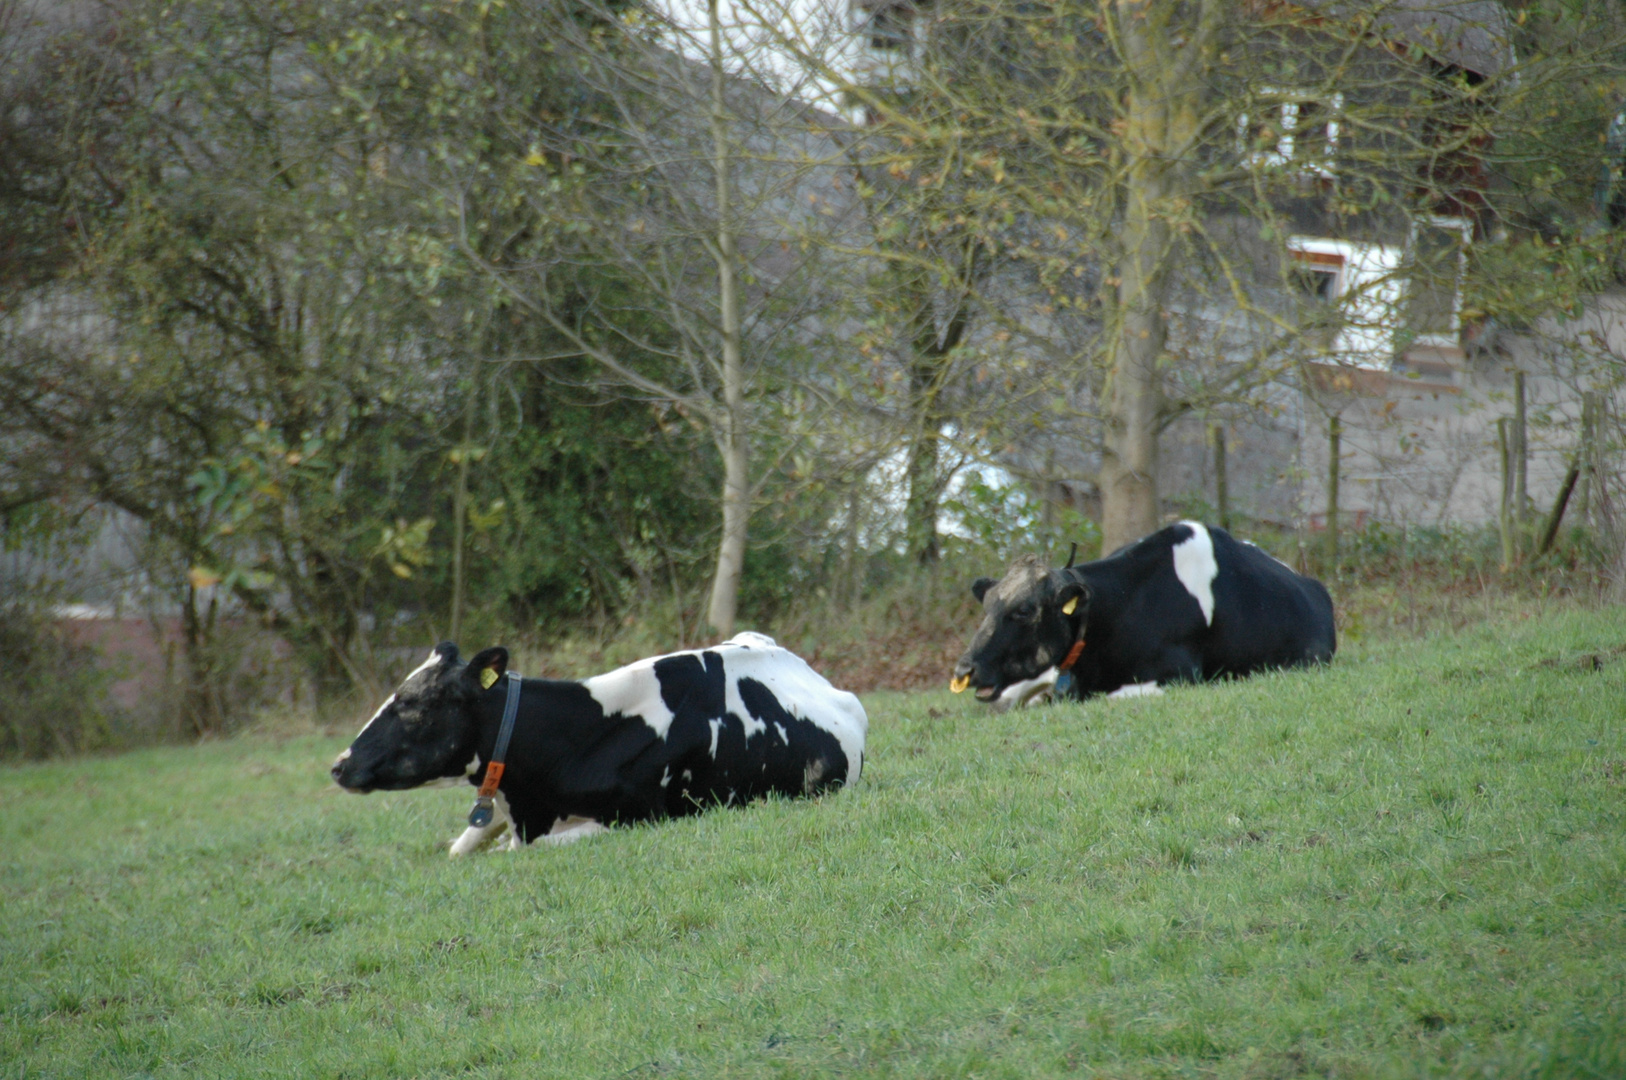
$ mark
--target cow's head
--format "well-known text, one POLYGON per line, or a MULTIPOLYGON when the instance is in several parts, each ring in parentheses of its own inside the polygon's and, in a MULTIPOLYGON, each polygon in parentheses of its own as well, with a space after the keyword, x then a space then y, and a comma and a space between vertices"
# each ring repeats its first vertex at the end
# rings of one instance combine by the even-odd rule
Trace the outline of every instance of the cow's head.
POLYGON ((439 780, 463 778, 475 762, 479 729, 478 698, 506 670, 507 651, 499 647, 481 651, 469 664, 459 663, 457 646, 449 642, 437 646, 428 659, 408 676, 378 710, 334 764, 330 772, 337 783, 351 792, 410 789, 439 780))
POLYGON ((972 593, 984 607, 983 620, 956 666, 951 686, 957 693, 970 685, 983 701, 994 701, 1007 687, 1035 678, 1062 662, 1079 638, 1087 616, 1090 597, 1088 586, 1065 570, 1050 571, 1037 555, 1025 555, 1013 562, 999 582, 983 577, 972 584, 972 593))

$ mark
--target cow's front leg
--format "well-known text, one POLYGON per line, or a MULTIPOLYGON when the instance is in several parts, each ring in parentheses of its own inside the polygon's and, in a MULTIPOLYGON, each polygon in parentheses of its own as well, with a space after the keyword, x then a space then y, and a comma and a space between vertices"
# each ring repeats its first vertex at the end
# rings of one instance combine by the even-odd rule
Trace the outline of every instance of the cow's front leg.
MULTIPOLYGON (((469 854, 498 839, 511 824, 507 801, 499 791, 494 800, 492 822, 484 827, 469 826, 451 845, 449 854, 453 857, 469 854)), ((518 846, 517 832, 512 834, 507 849, 512 850, 518 846)))
POLYGON ((1004 689, 993 703, 994 712, 1002 712, 1015 708, 1021 708, 1047 700, 1053 696, 1060 673, 1057 667, 1052 666, 1035 678, 1014 683, 1004 689))

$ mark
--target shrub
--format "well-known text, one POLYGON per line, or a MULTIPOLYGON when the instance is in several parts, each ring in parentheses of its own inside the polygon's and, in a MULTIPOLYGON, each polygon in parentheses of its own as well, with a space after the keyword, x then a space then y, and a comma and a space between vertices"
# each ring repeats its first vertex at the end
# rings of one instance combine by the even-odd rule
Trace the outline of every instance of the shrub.
POLYGON ((0 667, 7 675, 0 683, 0 759, 36 759, 106 748, 120 741, 121 730, 106 694, 109 675, 97 665, 93 650, 73 643, 40 610, 15 601, 0 606, 0 667))

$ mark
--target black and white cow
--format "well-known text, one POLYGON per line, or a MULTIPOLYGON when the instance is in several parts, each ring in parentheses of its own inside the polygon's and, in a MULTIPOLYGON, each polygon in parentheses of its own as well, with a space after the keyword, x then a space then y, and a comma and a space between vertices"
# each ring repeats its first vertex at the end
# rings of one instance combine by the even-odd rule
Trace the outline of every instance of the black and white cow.
MULTIPOLYGON (((451 846, 454 856, 472 851, 511 825, 511 848, 544 837, 557 844, 610 825, 690 814, 711 805, 743 802, 772 793, 803 797, 859 779, 868 719, 856 695, 836 689, 798 657, 761 634, 743 633, 715 647, 649 658, 583 681, 524 679, 491 824, 467 829, 451 846)), ((444 642, 400 685, 332 766, 331 775, 344 789, 358 793, 452 783, 479 784, 496 743, 505 703, 508 651, 499 647, 484 650, 464 665, 454 644, 444 642)))
POLYGON ((998 582, 982 577, 971 588, 984 610, 984 619, 957 664, 951 688, 958 692, 973 686, 979 698, 1005 708, 1054 693, 1060 696, 1156 693, 1160 684, 1244 675, 1260 670, 1330 661, 1336 646, 1332 603, 1325 586, 1222 530, 1183 520, 1096 561, 1052 571, 1034 554, 1017 559, 998 582))

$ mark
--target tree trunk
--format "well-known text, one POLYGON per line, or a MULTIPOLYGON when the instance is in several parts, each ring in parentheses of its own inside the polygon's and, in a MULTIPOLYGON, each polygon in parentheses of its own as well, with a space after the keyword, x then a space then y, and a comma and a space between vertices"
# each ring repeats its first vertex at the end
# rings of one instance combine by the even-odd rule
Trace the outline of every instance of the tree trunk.
POLYGON ((212 594, 208 616, 201 615, 198 609, 196 588, 188 586, 182 612, 185 683, 182 696, 182 721, 188 735, 197 738, 222 731, 225 718, 217 694, 215 665, 216 652, 213 632, 218 601, 212 594))
POLYGON ((462 435, 456 462, 457 472, 453 511, 453 575, 449 640, 458 642, 460 637, 465 585, 465 540, 467 517, 467 499, 474 404, 474 392, 471 387, 469 401, 465 404, 462 435))
POLYGON ((707 620, 721 638, 731 638, 735 631, 738 594, 743 574, 750 504, 748 477, 748 454, 744 439, 735 433, 734 424, 730 422, 723 451, 725 474, 722 508, 722 534, 707 620))
POLYGON ((1212 429, 1214 448, 1216 505, 1218 524, 1227 531, 1231 529, 1228 493, 1228 467, 1224 424, 1215 424, 1212 429))
POLYGON ((1102 502, 1103 552, 1108 553, 1156 529, 1159 517, 1158 472, 1158 428, 1164 401, 1158 363, 1167 337, 1163 314, 1170 278, 1170 230, 1167 217, 1168 167, 1161 157, 1167 123, 1165 103, 1151 99, 1145 89, 1130 91, 1124 142, 1129 159, 1124 194, 1126 202, 1121 237, 1125 252, 1118 266, 1115 334, 1110 346, 1100 487, 1102 502))
POLYGON ((971 317, 964 290, 976 275, 980 249, 970 243, 961 264, 962 290, 952 298, 947 324, 940 329, 937 317, 937 298, 930 276, 918 268, 903 271, 900 292, 908 299, 911 330, 909 377, 911 431, 906 466, 908 493, 906 508, 906 550, 921 566, 936 563, 941 554, 937 530, 943 479, 940 470, 942 429, 947 419, 940 398, 950 371, 952 354, 964 338, 971 317))
POLYGON ((734 635, 739 591, 742 578, 750 513, 749 450, 745 413, 736 246, 730 207, 731 181, 718 0, 709 0, 709 11, 712 75, 711 126, 717 205, 717 234, 714 255, 717 266, 724 408, 717 440, 724 467, 721 538, 708 615, 709 624, 723 639, 734 635))
POLYGON ((939 507, 938 473, 939 453, 938 436, 935 431, 922 427, 916 430, 908 448, 906 468, 908 491, 906 510, 906 549, 914 561, 923 566, 934 564, 941 556, 937 530, 939 507))
POLYGON ((1106 30, 1120 56, 1127 78, 1114 163, 1118 174, 1116 200, 1121 215, 1113 292, 1107 296, 1115 310, 1107 359, 1102 464, 1099 479, 1102 502, 1103 551, 1109 552, 1157 528, 1161 513, 1158 486, 1158 436, 1165 409, 1161 363, 1166 337, 1165 314, 1179 257, 1174 223, 1189 212, 1193 162, 1210 91, 1203 81, 1216 55, 1216 33, 1223 13, 1233 7, 1231 0, 1202 0, 1196 3, 1143 1, 1101 6, 1106 30))

